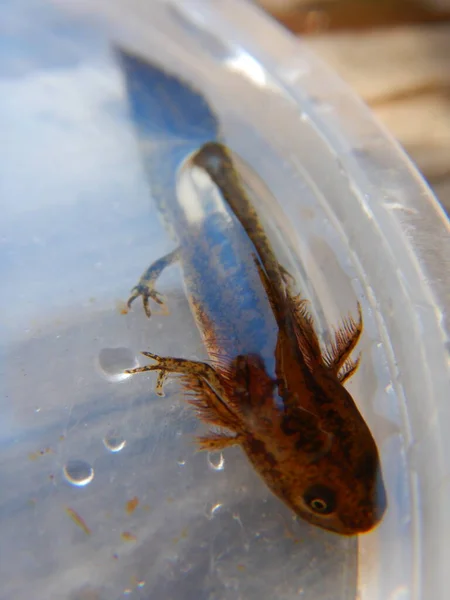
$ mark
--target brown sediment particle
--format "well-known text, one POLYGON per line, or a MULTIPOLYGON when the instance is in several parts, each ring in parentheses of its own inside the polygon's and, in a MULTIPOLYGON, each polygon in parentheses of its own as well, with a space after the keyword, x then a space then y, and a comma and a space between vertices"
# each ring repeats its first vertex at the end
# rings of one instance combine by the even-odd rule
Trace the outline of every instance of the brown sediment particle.
POLYGON ((82 529, 86 535, 90 535, 91 531, 82 517, 73 509, 69 507, 66 507, 66 512, 68 515, 78 527, 82 529))
POLYGON ((131 514, 135 511, 139 504, 139 500, 138 497, 133 497, 133 498, 128 501, 127 500, 125 511, 126 509, 126 513, 130 515, 131 514))

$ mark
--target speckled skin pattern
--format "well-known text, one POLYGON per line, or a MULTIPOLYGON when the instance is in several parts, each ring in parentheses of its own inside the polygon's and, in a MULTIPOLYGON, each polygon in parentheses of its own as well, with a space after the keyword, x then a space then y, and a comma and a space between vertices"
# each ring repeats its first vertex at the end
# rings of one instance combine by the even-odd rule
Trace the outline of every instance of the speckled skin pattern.
POLYGON ((360 359, 350 358, 364 329, 360 306, 358 319, 346 318, 336 331, 333 344, 326 348, 321 347, 305 300, 293 294, 289 275, 278 263, 267 235, 242 185, 230 151, 221 143, 211 142, 203 145, 191 159, 192 165, 206 173, 220 191, 224 206, 232 217, 224 222, 213 215, 202 223, 191 223, 181 205, 171 207, 171 219, 177 219, 178 248, 149 267, 133 290, 128 304, 142 296, 146 313, 150 317, 149 299, 163 303, 154 286, 157 278, 165 267, 178 260, 181 264, 189 301, 210 358, 209 364, 143 352, 153 363, 127 372, 158 371, 157 389, 160 394, 167 374, 178 374, 200 419, 220 429, 198 439, 200 449, 217 451, 232 445, 240 445, 253 466, 273 492, 299 516, 314 525, 344 535, 353 535, 369 531, 381 520, 386 508, 386 498, 377 447, 371 433, 344 384, 356 371, 360 359))

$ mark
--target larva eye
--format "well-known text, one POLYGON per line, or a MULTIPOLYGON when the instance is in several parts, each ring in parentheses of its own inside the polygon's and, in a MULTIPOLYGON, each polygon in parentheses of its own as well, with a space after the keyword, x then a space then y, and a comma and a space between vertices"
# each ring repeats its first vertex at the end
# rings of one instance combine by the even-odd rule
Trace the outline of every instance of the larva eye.
POLYGON ((328 515, 334 512, 336 508, 336 495, 334 491, 327 486, 320 484, 316 484, 307 489, 304 495, 304 501, 314 513, 322 515, 328 515))

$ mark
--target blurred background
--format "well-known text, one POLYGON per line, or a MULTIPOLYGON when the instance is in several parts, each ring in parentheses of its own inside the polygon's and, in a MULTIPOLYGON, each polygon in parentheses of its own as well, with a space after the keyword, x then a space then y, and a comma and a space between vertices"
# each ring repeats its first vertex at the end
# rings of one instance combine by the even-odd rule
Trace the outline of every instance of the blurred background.
POLYGON ((302 36, 306 43, 347 81, 373 110, 381 121, 400 142, 425 177, 446 210, 450 215, 450 0, 257 0, 259 4, 291 31, 302 36))

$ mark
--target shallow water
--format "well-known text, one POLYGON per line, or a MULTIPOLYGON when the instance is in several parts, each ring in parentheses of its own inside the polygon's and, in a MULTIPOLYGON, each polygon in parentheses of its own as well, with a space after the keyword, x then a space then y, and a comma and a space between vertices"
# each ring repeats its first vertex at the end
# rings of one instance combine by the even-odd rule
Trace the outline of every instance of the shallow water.
MULTIPOLYGON (((3 251, 0 256, 2 331, 1 360, 0 487, 0 599, 95 598, 251 599, 262 598, 332 600, 357 598, 395 598, 408 589, 417 555, 415 484, 406 467, 407 458, 422 464, 412 432, 417 421, 431 423, 433 412, 407 413, 408 380, 398 367, 408 354, 400 344, 410 305, 399 303, 395 285, 406 290, 413 275, 375 257, 386 251, 383 235, 396 230, 394 220, 382 232, 349 166, 366 159, 349 146, 338 156, 310 117, 309 108, 326 113, 329 108, 313 97, 300 109, 255 59, 205 33, 194 12, 190 23, 181 9, 152 5, 155 33, 148 37, 143 6, 136 2, 124 16, 113 2, 67 12, 54 4, 26 0, 3 7, 9 34, 0 65, 0 127, 9 142, 0 148, 3 211, 0 229, 3 251), (108 39, 165 64, 168 70, 193 82, 212 102, 228 144, 241 156, 240 167, 275 244, 311 304, 325 341, 332 325, 362 304, 365 323, 360 370, 348 386, 379 444, 390 505, 380 528, 356 541, 330 534, 299 521, 264 487, 237 447, 216 456, 195 453, 192 436, 202 429, 173 380, 167 384, 165 399, 154 394, 154 375, 122 378, 122 370, 137 365, 140 350, 200 359, 206 356, 186 300, 179 268, 175 267, 161 277, 160 289, 166 295, 171 315, 146 318, 137 302, 128 315, 122 314, 126 298, 145 266, 174 248, 172 238, 156 214, 161 194, 150 198, 148 177, 131 120, 123 74, 108 39), (387 555, 379 551, 388 542, 391 549, 387 555), (67 511, 68 507, 79 516, 78 523, 67 511)), ((423 302, 411 316, 411 340, 420 338, 420 325, 431 327, 432 305, 423 302)), ((161 161, 180 149, 162 128, 151 153, 161 161)), ((175 171, 167 166, 159 191, 176 190, 175 171)), ((420 378, 424 399, 430 396, 427 376, 420 378)), ((201 138, 209 132, 195 121, 192 128, 201 138)), ((371 167, 384 159, 374 150, 371 167)))

